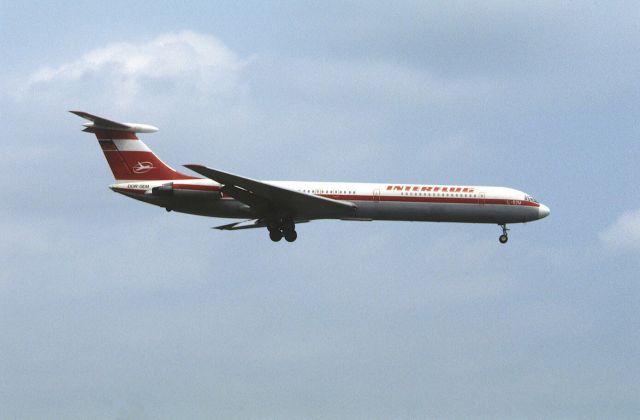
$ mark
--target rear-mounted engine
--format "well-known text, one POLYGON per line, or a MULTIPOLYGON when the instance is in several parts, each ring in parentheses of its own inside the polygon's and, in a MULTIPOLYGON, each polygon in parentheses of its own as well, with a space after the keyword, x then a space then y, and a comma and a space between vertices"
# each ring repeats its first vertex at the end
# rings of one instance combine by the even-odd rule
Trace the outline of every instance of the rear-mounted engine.
POLYGON ((216 191, 196 189, 186 188, 181 184, 175 189, 173 182, 170 182, 151 189, 151 195, 159 197, 172 197, 188 199, 197 199, 195 200, 203 199, 208 200, 221 198, 221 194, 220 191, 216 191))
POLYGON ((156 196, 172 196, 174 193, 173 187, 173 183, 169 183, 156 187, 152 188, 152 194, 156 196))

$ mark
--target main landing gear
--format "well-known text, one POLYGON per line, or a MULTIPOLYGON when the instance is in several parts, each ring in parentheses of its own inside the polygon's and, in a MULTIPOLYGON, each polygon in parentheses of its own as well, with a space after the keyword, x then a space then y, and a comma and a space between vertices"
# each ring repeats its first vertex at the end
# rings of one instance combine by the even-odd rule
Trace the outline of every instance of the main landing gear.
POLYGON ((506 244, 508 241, 508 233, 509 229, 506 226, 506 224, 499 224, 500 227, 501 225, 503 232, 501 236, 500 234, 499 241, 502 244, 506 244))
POLYGON ((280 241, 283 237, 288 242, 294 242, 297 238, 297 233, 295 230, 295 223, 291 220, 286 219, 279 222, 272 222, 268 224, 267 228, 269 232, 269 236, 272 241, 276 242, 280 241))

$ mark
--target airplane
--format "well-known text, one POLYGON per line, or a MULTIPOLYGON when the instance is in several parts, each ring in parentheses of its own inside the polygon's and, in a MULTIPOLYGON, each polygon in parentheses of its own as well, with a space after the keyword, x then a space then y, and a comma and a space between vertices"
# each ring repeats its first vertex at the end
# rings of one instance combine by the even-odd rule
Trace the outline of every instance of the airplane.
POLYGON ((320 219, 335 219, 351 221, 408 221, 485 223, 496 224, 503 229, 498 241, 504 245, 508 240, 508 224, 529 222, 547 217, 551 210, 530 195, 512 188, 498 187, 428 184, 277 181, 259 181, 197 164, 183 165, 202 177, 192 176, 176 171, 158 158, 136 134, 157 132, 159 128, 146 124, 117 122, 80 111, 69 111, 87 120, 82 131, 95 134, 116 181, 108 188, 125 196, 162 207, 167 210, 197 215, 243 220, 215 227, 220 230, 238 230, 256 228, 267 228, 271 241, 278 242, 283 238, 290 243, 297 239, 296 225, 320 219))

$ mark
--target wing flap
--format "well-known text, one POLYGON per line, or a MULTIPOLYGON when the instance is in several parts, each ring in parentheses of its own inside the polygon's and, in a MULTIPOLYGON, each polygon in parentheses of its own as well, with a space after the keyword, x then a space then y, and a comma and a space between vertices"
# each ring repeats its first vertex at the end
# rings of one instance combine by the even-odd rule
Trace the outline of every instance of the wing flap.
POLYGON ((269 206, 269 201, 246 190, 233 185, 226 185, 221 188, 221 192, 226 195, 228 195, 246 204, 252 208, 258 211, 263 210, 267 210, 269 206))

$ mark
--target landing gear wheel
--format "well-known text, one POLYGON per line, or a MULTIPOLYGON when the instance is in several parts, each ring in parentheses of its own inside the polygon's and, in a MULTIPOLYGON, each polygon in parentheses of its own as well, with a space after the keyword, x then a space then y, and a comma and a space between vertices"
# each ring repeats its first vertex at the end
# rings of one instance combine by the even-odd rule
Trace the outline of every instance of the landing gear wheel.
POLYGON ((288 219, 284 219, 282 223, 281 228, 283 232, 292 231, 296 230, 295 229, 295 224, 292 220, 288 219))
POLYGON ((503 232, 501 236, 500 234, 499 241, 502 244, 506 244, 508 241, 508 233, 509 229, 507 228, 506 224, 499 224, 499 226, 501 226, 503 232))
POLYGON ((287 218, 278 219, 276 218, 269 220, 266 226, 269 232, 269 236, 272 241, 276 242, 280 241, 283 237, 289 242, 294 242, 297 238, 297 234, 295 230, 295 223, 293 219, 287 217, 287 218))
POLYGON ((277 230, 273 230, 275 231, 270 231, 269 234, 270 239, 274 242, 277 242, 281 240, 283 236, 282 232, 281 232, 277 230))
POLYGON ((287 242, 294 242, 297 238, 297 232, 294 230, 284 231, 284 237, 287 242))
POLYGON ((267 229, 270 233, 273 232, 278 231, 280 230, 278 224, 274 222, 269 222, 267 225, 267 229))

